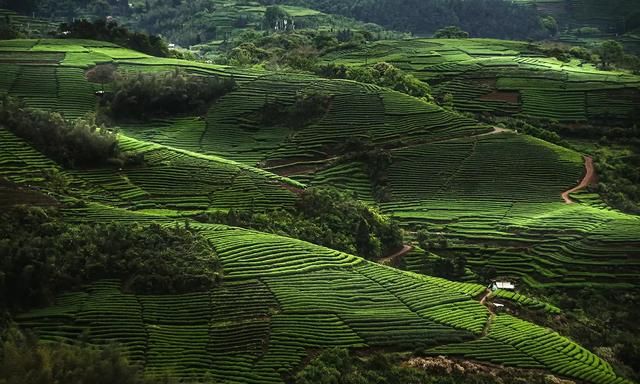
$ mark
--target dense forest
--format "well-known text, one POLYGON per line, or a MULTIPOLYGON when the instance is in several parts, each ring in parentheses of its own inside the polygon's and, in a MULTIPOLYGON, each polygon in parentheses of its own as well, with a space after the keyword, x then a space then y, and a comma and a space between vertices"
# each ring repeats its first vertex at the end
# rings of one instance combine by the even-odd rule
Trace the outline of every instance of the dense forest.
POLYGON ((391 0, 370 0, 366 1, 332 0, 261 0, 265 4, 276 4, 280 3, 305 5, 329 13, 340 14, 360 20, 375 23, 390 29, 411 32, 417 35, 431 35, 441 28, 452 25, 458 26, 474 37, 490 37, 510 39, 540 39, 549 35, 550 31, 545 28, 540 21, 538 13, 533 8, 499 0, 479 0, 475 1, 453 0, 418 0, 398 2, 391 0), (502 20, 511 20, 507 24, 502 20))

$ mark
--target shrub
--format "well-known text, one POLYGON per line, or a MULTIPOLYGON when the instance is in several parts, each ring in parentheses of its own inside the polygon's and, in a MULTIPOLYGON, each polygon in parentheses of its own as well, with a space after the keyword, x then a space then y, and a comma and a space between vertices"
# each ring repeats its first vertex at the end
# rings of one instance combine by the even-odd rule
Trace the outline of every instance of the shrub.
POLYGON ((456 26, 447 26, 436 31, 434 35, 435 38, 458 39, 467 38, 469 37, 469 33, 463 30, 456 26))

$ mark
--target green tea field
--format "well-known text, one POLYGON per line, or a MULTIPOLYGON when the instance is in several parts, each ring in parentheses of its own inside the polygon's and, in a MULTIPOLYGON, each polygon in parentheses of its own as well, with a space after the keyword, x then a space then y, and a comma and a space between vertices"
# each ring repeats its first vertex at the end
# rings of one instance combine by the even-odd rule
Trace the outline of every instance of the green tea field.
POLYGON ((338 346, 352 350, 423 351, 428 357, 441 355, 556 375, 579 383, 632 384, 597 350, 589 350, 565 335, 513 313, 497 312, 483 301, 498 298, 558 317, 565 309, 519 293, 499 290, 489 297, 485 285, 473 282, 487 266, 529 292, 547 288, 637 289, 640 285, 640 217, 610 208, 598 194, 584 190, 563 194, 582 182, 588 166, 587 155, 519 132, 481 123, 465 111, 487 111, 573 122, 604 118, 628 118, 640 104, 640 77, 621 72, 602 72, 588 66, 535 56, 525 43, 472 39, 466 41, 417 39, 398 42, 378 41, 357 52, 336 51, 323 59, 351 65, 387 60, 431 85, 434 92, 452 93, 457 111, 383 87, 347 80, 323 79, 310 74, 229 67, 192 61, 153 57, 107 43, 88 40, 0 40, 0 95, 22 99, 28 107, 57 112, 68 120, 99 112, 100 84, 87 81, 86 71, 100 64, 113 64, 117 73, 160 73, 182 69, 189 75, 233 79, 236 87, 210 104, 202 115, 186 114, 120 121, 113 126, 119 149, 145 159, 138 165, 63 167, 0 123, 0 181, 54 198, 69 223, 135 222, 170 227, 187 226, 208 241, 222 265, 222 284, 212 289, 180 294, 133 294, 115 279, 102 279, 56 296, 53 305, 17 313, 15 323, 47 342, 81 340, 97 345, 119 342, 129 359, 143 368, 145 376, 174 378, 186 382, 255 383, 288 383, 318 351, 338 346), (304 189, 328 185, 347 192, 397 221, 413 250, 399 263, 404 270, 294 238, 200 220, 205 215, 242 211, 270 215, 293 207, 304 189), (418 233, 423 228, 447 241, 428 250, 434 254, 465 253, 467 262, 465 278, 453 281, 420 273, 418 233), (321 111, 293 125, 291 116, 305 95, 314 95, 325 102, 321 111), (377 177, 363 158, 372 153, 388 155, 383 177, 377 177), (59 188, 50 187, 53 173, 59 188))

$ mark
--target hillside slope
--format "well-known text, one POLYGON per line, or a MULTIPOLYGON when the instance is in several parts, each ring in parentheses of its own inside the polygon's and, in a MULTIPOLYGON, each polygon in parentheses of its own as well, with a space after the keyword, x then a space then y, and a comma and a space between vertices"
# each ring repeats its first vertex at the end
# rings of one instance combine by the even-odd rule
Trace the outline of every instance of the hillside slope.
MULTIPOLYGON (((120 71, 165 71, 180 67, 195 74, 235 77, 239 87, 213 104, 204 118, 185 116, 121 126, 118 138, 123 150, 144 154, 145 167, 64 169, 4 128, 0 129, 0 177, 58 199, 65 220, 76 222, 140 222, 176 226, 199 212, 234 209, 265 212, 290 205, 302 184, 284 175, 294 176, 305 183, 334 185, 366 194, 376 187, 357 157, 347 157, 340 144, 354 137, 390 153, 393 160, 388 169, 389 201, 375 204, 397 217, 410 232, 423 223, 457 241, 450 246, 468 252, 471 267, 476 270, 486 264, 529 285, 634 287, 637 283, 639 218, 610 210, 595 198, 577 197, 579 204, 563 204, 560 194, 581 178, 582 162, 578 153, 523 135, 500 131, 424 101, 378 87, 346 81, 328 81, 304 75, 282 75, 176 60, 153 58, 106 44, 88 41, 23 40, 0 42, 0 93, 20 97, 30 106, 59 111, 72 118, 95 110, 98 85, 87 82, 84 71, 97 63, 116 63, 120 71), (298 95, 311 90, 332 100, 325 112, 301 127, 277 120, 266 125, 260 115, 265 107, 291 106, 298 95), (67 182, 55 191, 46 178, 52 170, 67 182), (484 253, 469 252, 482 247, 484 253)), ((506 314, 493 315, 477 299, 486 289, 482 285, 452 281, 396 270, 361 258, 294 239, 216 224, 188 223, 210 241, 223 266, 223 284, 214 290, 180 295, 136 295, 124 292, 118 281, 102 280, 58 297, 55 305, 17 315, 19 325, 33 330, 44 340, 73 340, 81 337, 98 345, 113 339, 125 346, 131 359, 142 364, 147 375, 246 383, 286 383, 312 351, 330 347, 420 349, 430 355, 448 354, 528 369, 540 369, 592 383, 627 383, 608 363, 558 333, 506 314)))
POLYGON ((474 358, 522 368, 544 368, 556 373, 596 383, 626 383, 616 376, 607 363, 558 334, 507 315, 492 318, 486 308, 472 298, 485 289, 479 285, 459 283, 402 272, 341 253, 295 240, 225 226, 195 225, 195 229, 202 232, 212 243, 223 264, 226 279, 221 287, 212 291, 180 295, 134 295, 121 292, 118 281, 98 281, 80 292, 70 292, 59 297, 55 306, 18 315, 19 324, 32 329, 44 340, 75 338, 84 331, 92 344, 114 339, 127 347, 130 358, 143 364, 148 376, 167 374, 175 377, 196 379, 204 377, 238 383, 280 383, 296 368, 311 349, 339 346, 352 348, 389 347, 404 349, 436 347, 431 354, 460 353, 456 343, 467 341, 463 346, 465 353, 474 358), (488 322, 491 330, 486 336, 481 335, 488 322))
MULTIPOLYGON (((176 152, 187 161, 198 153, 228 158, 250 166, 258 166, 312 185, 332 185, 356 192, 359 198, 373 202, 378 181, 372 179, 366 164, 345 152, 344 143, 348 139, 387 150, 392 159, 383 188, 388 196, 380 206, 386 213, 396 216, 410 233, 422 227, 450 238, 450 251, 465 251, 472 269, 479 272, 484 266, 495 267, 498 273, 519 278, 531 286, 637 286, 640 249, 637 236, 640 219, 608 209, 596 196, 584 195, 577 199, 583 203, 566 205, 560 194, 578 184, 584 170, 581 154, 513 132, 490 134, 493 128, 409 96, 370 85, 340 80, 326 80, 304 75, 280 75, 177 60, 155 58, 100 43, 83 41, 4 41, 0 47, 11 58, 0 65, 0 71, 8 74, 0 90, 23 98, 31 106, 55 109, 73 117, 93 110, 92 92, 100 86, 86 82, 82 71, 95 63, 116 62, 120 71, 167 71, 179 66, 193 73, 234 77, 240 86, 213 104, 204 119, 188 116, 120 126, 122 133, 143 142, 154 161, 153 172, 163 180, 183 180, 193 169, 185 162, 179 174, 162 158, 176 152), (262 114, 265 108, 287 108, 304 92, 330 98, 330 106, 322 116, 300 127, 281 121, 265 123, 262 114), (39 82, 27 81, 39 75, 39 82)), ((124 170, 106 189, 110 197, 96 198, 96 203, 139 209, 185 210, 189 214, 210 209, 241 208, 271 209, 286 205, 294 196, 276 180, 255 183, 251 177, 239 177, 232 186, 219 187, 200 179, 196 182, 185 180, 172 190, 135 170, 124 170), (133 204, 121 198, 131 196, 133 204), (193 185, 203 189, 193 193, 193 185)), ((633 91, 638 77, 594 72, 588 85, 605 93, 609 87, 620 87, 633 91)), ((548 78, 571 78, 572 72, 556 65, 537 72, 548 78)), ((488 42, 471 40, 466 42, 481 55, 488 42)), ((418 40, 413 43, 444 47, 443 42, 418 40)), ((82 179, 86 183, 106 177, 103 172, 82 179)), ((522 47, 520 43, 505 42, 500 47, 522 47)), ((513 52, 505 51, 508 60, 515 60, 513 52)), ((562 104, 544 103, 552 109, 562 104)))

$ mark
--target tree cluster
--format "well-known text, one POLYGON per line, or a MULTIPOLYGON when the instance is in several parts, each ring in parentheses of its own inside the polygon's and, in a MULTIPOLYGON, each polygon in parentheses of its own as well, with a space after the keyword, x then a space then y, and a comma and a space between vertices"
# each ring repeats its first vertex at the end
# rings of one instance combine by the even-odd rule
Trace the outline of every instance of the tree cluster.
POLYGON ((310 90, 298 92, 292 104, 286 104, 277 99, 267 101, 263 106, 259 113, 260 124, 267 126, 285 126, 300 129, 320 119, 326 114, 330 107, 332 100, 332 96, 323 92, 310 90))
POLYGON ((271 69, 279 69, 286 68, 307 71, 314 71, 319 55, 335 50, 361 47, 368 41, 374 39, 374 35, 366 31, 353 31, 347 28, 335 31, 299 30, 280 33, 261 33, 254 31, 246 31, 233 38, 226 48, 227 52, 224 57, 215 59, 217 63, 244 66, 263 65, 271 69))
POLYGON ((97 166, 109 164, 120 166, 127 164, 141 163, 141 159, 134 154, 122 153, 117 146, 116 134, 97 124, 94 117, 90 116, 85 119, 66 120, 58 113, 29 109, 21 102, 15 99, 5 97, 0 100, 0 123, 18 136, 24 139, 46 155, 66 167, 80 167, 97 166))
POLYGON ((469 33, 463 30, 456 26, 448 26, 437 30, 434 34, 435 38, 458 39, 469 38, 469 33))
POLYGON ((323 187, 324 188, 310 188, 301 194, 292 210, 283 210, 261 213, 231 210, 227 213, 210 214, 207 221, 223 223, 229 225, 256 229, 262 231, 296 238, 334 249, 372 259, 377 258, 399 249, 403 243, 403 234, 397 223, 390 218, 381 214, 373 208, 347 194, 336 189, 323 187))
POLYGON ((428 84, 419 80, 412 75, 404 72, 391 64, 384 62, 378 62, 371 66, 356 67, 354 66, 337 65, 332 63, 316 68, 316 73, 321 76, 329 78, 340 78, 353 80, 364 83, 374 84, 380 86, 389 88, 415 97, 431 100, 430 88, 428 84))
POLYGON ((11 235, 0 239, 0 254, 4 256, 0 262, 0 307, 22 309, 35 305, 49 304, 57 294, 97 280, 111 278, 122 279, 124 290, 142 293, 176 293, 211 289, 221 280, 221 266, 210 244, 197 234, 183 227, 164 227, 154 224, 147 226, 117 223, 103 224, 72 224, 65 222, 55 211, 17 206, 0 213, 0 233, 11 235))
POLYGON ((150 35, 140 32, 133 32, 113 21, 108 21, 104 19, 99 19, 92 22, 85 19, 81 19, 68 23, 64 23, 59 26, 59 37, 67 38, 88 39, 106 41, 128 48, 151 55, 161 57, 169 57, 169 52, 167 45, 161 37, 154 35, 150 35))
POLYGON ((223 78, 215 76, 207 76, 191 75, 183 70, 177 69, 171 72, 157 73, 145 73, 125 74, 117 78, 113 84, 112 91, 104 96, 101 103, 105 110, 106 114, 117 120, 125 119, 144 120, 157 116, 181 114, 204 113, 211 102, 232 91, 235 87, 235 81, 231 78, 223 78))
POLYGON ((358 161, 364 164, 372 186, 374 199, 379 202, 387 202, 391 200, 391 194, 389 184, 389 168, 393 162, 393 158, 391 152, 382 148, 377 147, 371 143, 358 137, 354 137, 346 140, 339 148, 339 153, 343 154, 341 161, 347 162, 358 161))
POLYGON ((636 214, 640 214, 640 154, 637 148, 631 153, 624 157, 616 156, 606 149, 598 150, 595 157, 595 164, 598 177, 597 191, 601 194, 608 203, 614 207, 627 212, 636 214))
POLYGON ((38 343, 37 339, 31 335, 24 335, 14 328, 10 328, 4 336, 0 356, 0 382, 8 384, 83 383, 106 384, 118 383, 125 384, 151 384, 152 380, 143 380, 141 367, 131 364, 121 352, 112 344, 101 349, 84 344, 38 343))

